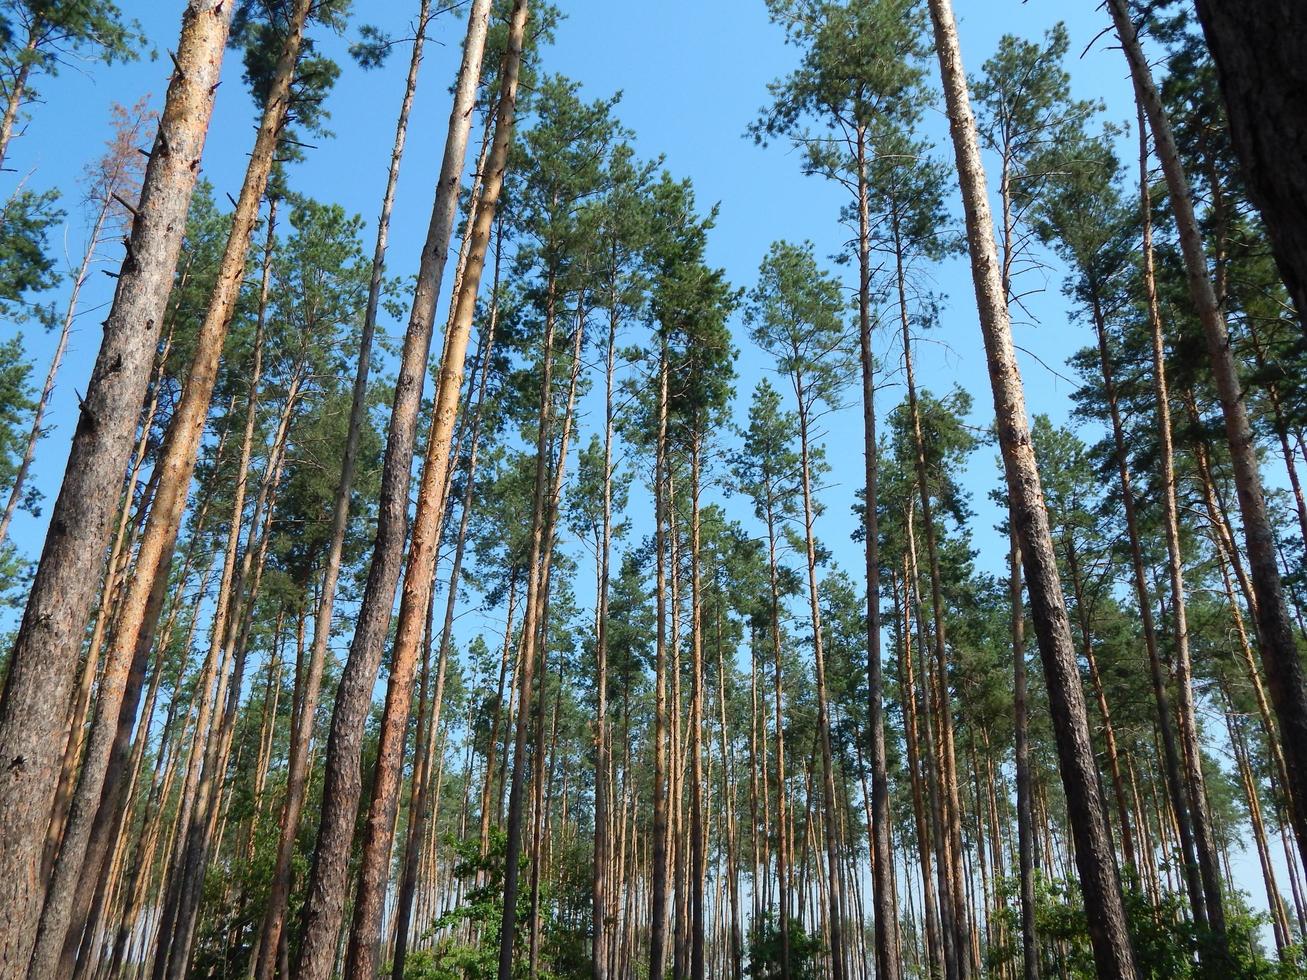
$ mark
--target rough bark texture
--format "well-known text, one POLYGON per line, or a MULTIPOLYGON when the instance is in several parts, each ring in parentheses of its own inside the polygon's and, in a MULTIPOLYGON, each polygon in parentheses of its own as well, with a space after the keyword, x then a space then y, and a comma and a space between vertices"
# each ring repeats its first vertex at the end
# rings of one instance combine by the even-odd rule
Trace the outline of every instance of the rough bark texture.
POLYGON ((1300 164, 1307 156, 1307 63, 1302 54, 1302 39, 1307 36, 1307 6, 1297 0, 1264 0, 1251 11, 1249 5, 1232 0, 1196 0, 1197 13, 1216 67, 1219 85, 1226 107, 1230 134, 1251 197, 1266 225, 1275 259, 1303 325, 1307 329, 1307 171, 1300 164))
POLYGON ((130 456, 139 409, 144 399, 209 122, 233 5, 219 0, 192 0, 184 14, 174 73, 143 184, 141 197, 99 352, 82 404, 66 469, 10 663, 0 704, 0 902, 7 912, 0 926, 0 974, 18 974, 27 967, 44 890, 38 878, 45 826, 58 777, 62 751, 61 732, 87 617, 93 600, 118 500, 103 488, 117 485, 130 456))
MULTIPOLYGON (((383 281, 390 220, 429 17, 429 0, 421 0, 418 22, 379 219, 368 297, 352 393, 351 410, 332 515, 332 529, 303 687, 301 704, 291 736, 285 799, 280 818, 278 847, 258 943, 255 971, 256 980, 270 980, 275 972, 277 951, 281 942, 291 882, 291 865, 303 806, 308 774, 309 752, 330 631, 350 509, 350 501, 364 417, 372 348, 383 281)), ((489 0, 478 0, 470 12, 470 25, 484 25, 489 0)))
POLYGON ((338 692, 327 749, 321 820, 305 908, 305 930, 295 974, 310 979, 330 976, 345 899, 349 851, 361 787, 361 739, 389 625, 402 562, 415 435, 435 313, 457 208, 458 188, 464 164, 485 39, 486 19, 470 16, 432 217, 422 254, 414 300, 397 380, 383 468, 376 537, 369 574, 349 654, 338 692))
POLYGON ((1031 610, 1046 675, 1051 710, 1094 956, 1100 975, 1130 980, 1137 976, 1111 842, 1105 822, 1085 704, 1036 462, 1031 444, 1024 397, 994 239, 986 184, 950 0, 929 0, 962 194, 975 290, 994 398, 998 434, 1012 511, 1022 552, 1031 610))
POLYGON ((1275 536, 1268 516, 1252 431, 1226 324, 1214 290, 1187 179, 1164 108, 1124 0, 1109 0, 1108 6, 1123 45, 1168 186, 1192 302, 1202 326, 1215 385, 1221 405, 1235 485, 1244 526, 1246 551, 1263 662, 1280 727, 1280 734, 1290 778, 1291 813, 1301 853, 1307 858, 1307 679, 1282 591, 1275 536))
POLYGON ((486 174, 476 208, 467 254, 444 343, 419 494, 407 552, 407 560, 394 643, 393 659, 382 721, 372 800, 364 830, 359 886, 346 961, 347 976, 371 976, 374 972, 403 764, 404 745, 419 647, 426 623, 435 569, 436 550, 444 524, 451 446, 460 400, 468 343, 511 141, 522 40, 526 19, 526 5, 523 1, 515 11, 509 48, 503 67, 503 87, 486 174))

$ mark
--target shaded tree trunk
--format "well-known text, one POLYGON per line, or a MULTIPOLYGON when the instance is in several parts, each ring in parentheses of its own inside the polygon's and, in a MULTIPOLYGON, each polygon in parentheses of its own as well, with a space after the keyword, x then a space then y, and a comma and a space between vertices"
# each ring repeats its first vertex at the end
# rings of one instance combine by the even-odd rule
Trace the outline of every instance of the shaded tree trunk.
POLYGON ((1167 117, 1124 0, 1109 0, 1108 6, 1129 62, 1138 100, 1144 109, 1168 186, 1192 302, 1203 329, 1210 364, 1221 405, 1237 494, 1243 521, 1251 584, 1257 600, 1256 611, 1261 652, 1271 696, 1280 724, 1285 757, 1292 785, 1287 788, 1294 800, 1292 811, 1300 852, 1307 854, 1307 677, 1283 595, 1274 534, 1266 508, 1253 434, 1226 324, 1216 298, 1186 176, 1167 117))
POLYGON ((1229 133, 1251 196, 1261 215, 1269 235, 1275 260, 1305 329, 1307 325, 1307 177, 1301 168, 1283 162, 1307 158, 1307 106, 1300 95, 1307 89, 1307 68, 1301 56, 1299 40, 1307 34, 1307 8, 1290 0, 1258 6, 1256 17, 1249 17, 1247 7, 1232 0, 1197 0, 1196 11, 1215 65, 1229 125, 1229 133))

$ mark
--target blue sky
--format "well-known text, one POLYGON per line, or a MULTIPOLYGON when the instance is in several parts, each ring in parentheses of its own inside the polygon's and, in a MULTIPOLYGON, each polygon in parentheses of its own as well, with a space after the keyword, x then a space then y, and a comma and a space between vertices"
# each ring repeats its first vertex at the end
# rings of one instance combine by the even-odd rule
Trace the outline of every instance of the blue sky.
MULTIPOLYGON (((693 179, 701 206, 721 205, 709 255, 739 287, 752 285, 759 261, 774 239, 812 240, 823 257, 838 252, 845 237, 837 221, 840 195, 818 179, 801 176, 797 154, 783 147, 759 148, 742 134, 766 99, 766 84, 792 67, 797 57, 767 17, 763 0, 558 0, 566 15, 542 66, 579 80, 590 99, 623 92, 617 114, 634 131, 637 150, 648 159, 661 154, 674 175, 693 179)), ((21 179, 34 188, 63 187, 70 221, 56 238, 70 266, 81 256, 83 225, 72 189, 83 165, 102 150, 112 101, 130 105, 147 92, 160 101, 170 65, 164 51, 176 44, 182 0, 119 0, 130 16, 137 17, 160 57, 121 65, 74 64, 41 85, 44 100, 5 161, 16 171, 0 175, 5 194, 21 179)), ((364 216, 370 237, 391 147, 407 52, 400 49, 383 70, 365 73, 348 63, 327 104, 336 137, 320 142, 293 174, 298 190, 364 216)), ((1104 99, 1112 120, 1134 120, 1133 104, 1123 56, 1100 39, 1081 56, 1108 22, 1095 3, 1058 4, 1042 0, 956 0, 965 64, 974 75, 1005 32, 1035 39, 1060 18, 1068 22, 1074 95, 1104 99)), ((410 131, 391 234, 388 273, 408 277, 414 272, 429 216, 464 21, 442 16, 432 29, 410 131)), ((958 256, 934 269, 934 288, 947 296, 940 324, 917 348, 919 383, 939 394, 958 384, 974 396, 973 424, 985 428, 993 415, 967 260, 958 256)), ((1022 288, 1040 290, 1026 301, 1035 320, 1015 323, 1029 407, 1064 422, 1075 386, 1066 379, 1065 359, 1090 339, 1060 293, 1060 269, 1050 256, 1048 270, 1031 273, 1022 288)), ((90 373, 113 280, 97 273, 85 289, 79 316, 49 416, 51 428, 38 453, 33 480, 49 500, 56 494, 72 429, 77 396, 90 373)), ((849 508, 861 479, 861 419, 857 406, 824 419, 831 465, 820 532, 842 568, 861 567, 849 508)), ((235 56, 229 56, 202 169, 221 198, 239 189, 255 117, 235 56)), ((998 573, 1005 563, 1007 542, 991 529, 1000 518, 987 495, 999 480, 995 450, 984 449, 970 463, 979 566, 998 573)), ((359 13, 346 38, 320 38, 323 49, 345 63, 344 48, 362 21, 402 36, 417 8, 416 0, 356 3, 359 13)), ((740 418, 746 409, 750 390, 770 366, 749 344, 737 320, 740 418)), ((13 541, 31 557, 38 553, 45 521, 19 514, 13 523, 13 541)), ((28 325, 23 332, 38 377, 42 377, 56 338, 28 325)), ((927 131, 950 160, 946 120, 939 105, 927 115, 927 131)), ((1260 904, 1255 861, 1245 854, 1239 877, 1260 904)), ((878 397, 882 416, 903 394, 892 374, 878 397)), ((898 363, 898 348, 886 334, 877 343, 890 369, 898 363)), ((103 268, 117 268, 121 250, 106 248, 103 268)), ((396 335, 402 324, 386 321, 381 328, 396 335)), ((16 328, 3 323, 0 337, 16 328)))
MULTIPOLYGON (((798 154, 779 144, 760 149, 742 134, 766 100, 766 84, 792 67, 796 58, 758 0, 661 0, 657 3, 567 0, 555 45, 544 54, 543 69, 578 79, 588 97, 623 96, 617 111, 646 159, 662 154, 674 175, 693 179, 701 206, 721 206, 709 253, 736 285, 751 286, 760 260, 774 239, 813 240, 821 257, 838 252, 845 237, 837 221, 841 194, 820 180, 800 175, 798 154)), ((100 153, 113 101, 130 105, 147 92, 161 100, 170 66, 165 52, 176 44, 181 2, 129 3, 122 6, 139 21, 158 57, 121 65, 75 64, 41 86, 44 97, 25 132, 13 143, 4 184, 63 188, 70 219, 57 240, 70 268, 80 255, 84 230, 72 188, 86 161, 100 153)), ((346 67, 327 103, 335 138, 320 141, 293 175, 298 190, 363 215, 371 232, 387 166, 407 52, 399 49, 382 71, 363 72, 347 62, 344 48, 362 21, 404 37, 417 3, 390 1, 357 6, 355 21, 345 38, 319 37, 322 48, 346 67)), ((413 274, 426 228, 448 111, 448 86, 456 68, 464 21, 445 16, 431 30, 399 185, 388 256, 388 273, 405 277, 413 274)), ((938 393, 958 384, 974 395, 974 424, 985 427, 993 414, 967 262, 958 256, 933 269, 934 288, 948 297, 939 328, 922 340, 917 352, 920 383, 938 393)), ((1071 327, 1055 261, 1047 272, 1032 272, 1024 288, 1044 289, 1027 302, 1039 323, 1016 323, 1030 408, 1064 420, 1073 388, 1062 376, 1067 355, 1087 341, 1083 328, 1071 327)), ((1093 6, 988 0, 957 4, 966 65, 974 74, 1005 32, 1037 37, 1060 18, 1067 20, 1076 57, 1106 23, 1093 6)), ((52 427, 38 454, 33 479, 49 498, 57 490, 76 405, 75 391, 88 378, 113 280, 98 274, 88 284, 48 419, 52 427)), ((239 191, 254 116, 236 56, 229 54, 203 165, 219 196, 239 191)), ((1071 65, 1075 95, 1104 98, 1111 118, 1133 117, 1123 58, 1101 43, 1071 65)), ((847 507, 860 480, 861 461, 850 453, 834 452, 823 536, 840 552, 854 523, 847 507)), ((983 450, 973 459, 977 534, 986 535, 999 518, 985 495, 998 478, 994 454, 983 450)), ((755 381, 771 368, 739 331, 741 412, 755 381)), ((855 409, 826 419, 833 445, 858 445, 861 415, 855 409)), ((38 551, 45 520, 19 515, 13 525, 13 540, 29 554, 38 551)), ((40 377, 56 338, 29 324, 21 329, 40 377)), ((942 155, 950 152, 942 108, 935 108, 925 122, 942 155)), ((892 373, 887 375, 878 402, 885 411, 903 395, 892 373)), ((1005 544, 996 535, 978 544, 996 570, 1005 544)), ((878 346, 889 370, 898 363, 898 351, 887 333, 878 346)), ((105 248, 103 268, 116 268, 119 249, 105 248)), ((382 324, 392 334, 401 324, 382 324)))

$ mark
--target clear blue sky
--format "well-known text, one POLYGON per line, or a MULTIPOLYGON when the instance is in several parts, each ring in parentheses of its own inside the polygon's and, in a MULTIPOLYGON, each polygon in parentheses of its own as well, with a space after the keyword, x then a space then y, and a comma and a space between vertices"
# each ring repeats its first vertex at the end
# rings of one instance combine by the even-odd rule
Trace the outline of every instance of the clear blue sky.
MULTIPOLYGON (((812 240, 823 257, 839 251, 844 237, 835 217, 842 199, 832 187, 800 174, 797 154, 781 146, 758 148, 741 134, 766 100, 765 84, 793 67, 796 55, 769 21, 762 0, 660 0, 656 3, 566 0, 556 43, 544 56, 543 69, 576 78, 593 99, 623 92, 617 114, 636 134, 637 149, 648 158, 662 154, 674 175, 692 177, 702 206, 721 205, 709 255, 737 285, 751 286, 760 259, 774 239, 812 240)), ((170 66, 165 52, 176 45, 181 2, 125 2, 121 4, 142 26, 158 57, 127 64, 73 66, 42 85, 44 100, 7 161, 18 172, 2 176, 0 183, 63 188, 70 219, 58 242, 70 267, 80 255, 84 231, 73 188, 82 167, 102 149, 112 102, 130 105, 147 92, 160 102, 170 66)), ((407 54, 400 49, 382 71, 360 72, 343 51, 360 22, 373 23, 404 37, 417 2, 357 4, 356 20, 344 38, 318 37, 324 51, 336 56, 345 69, 328 102, 334 139, 322 140, 293 174, 297 189, 362 215, 372 228, 387 165, 407 54)), ((437 21, 428 44, 392 226, 388 273, 405 276, 413 274, 427 223, 464 22, 447 16, 437 21)), ((992 410, 967 261, 958 257, 938 267, 936 288, 949 298, 940 326, 921 343, 917 354, 922 385, 940 393, 958 384, 974 394, 976 426, 988 425, 992 410)), ((1028 303, 1040 324, 1017 323, 1017 343, 1034 356, 1022 359, 1029 405, 1060 420, 1065 419, 1073 386, 1058 377, 1069 354, 1087 341, 1083 328, 1071 327, 1055 264, 1048 273, 1032 272, 1024 288, 1047 287, 1028 303)), ((1059 18, 1068 20, 1074 58, 1105 25, 1104 15, 1087 2, 1059 10, 1060 5, 1003 0, 961 1, 957 10, 967 66, 974 74, 1005 32, 1036 38, 1059 18)), ((98 274, 89 282, 49 417, 53 429, 41 445, 34 481, 49 497, 57 491, 79 390, 88 378, 113 280, 98 274)), ((221 197, 238 192, 255 116, 234 54, 229 56, 202 169, 221 197)), ((1101 44, 1071 65, 1076 96, 1105 98, 1111 118, 1133 117, 1123 58, 1101 44)), ((839 552, 853 523, 841 496, 851 503, 862 463, 851 454, 835 452, 824 536, 839 552)), ((992 453, 981 452, 973 464, 978 533, 986 532, 999 518, 985 496, 998 477, 992 453)), ((743 410, 755 381, 770 366, 750 348, 741 330, 740 395, 743 410)), ((15 543, 33 555, 38 549, 45 521, 18 515, 12 531, 15 543)), ((834 445, 858 444, 861 418, 853 411, 828 419, 834 445)), ((22 332, 41 377, 55 339, 28 324, 22 332)), ((948 153, 946 120, 938 108, 926 122, 942 153, 948 153)), ((890 376, 879 399, 885 411, 903 395, 890 376)), ((898 353, 889 336, 880 339, 888 368, 898 363, 898 353)), ((104 268, 117 268, 121 250, 106 248, 104 268)))
MULTIPOLYGON (((721 204, 709 255, 738 286, 752 285, 759 260, 775 239, 813 240, 820 256, 838 252, 844 237, 836 220, 841 197, 831 188, 800 174, 797 155, 783 147, 759 148, 741 135, 766 98, 765 85, 794 65, 795 55, 768 20, 763 0, 558 0, 566 15, 542 67, 578 79, 591 99, 623 92, 617 115, 636 133, 637 148, 646 158, 662 154, 674 175, 692 177, 702 206, 721 204)), ((21 178, 34 188, 62 187, 71 218, 61 240, 71 265, 80 254, 84 232, 73 184, 85 163, 101 153, 112 101, 130 105, 146 92, 161 100, 170 66, 164 51, 176 45, 182 0, 119 0, 138 19, 159 57, 128 64, 71 66, 41 86, 45 98, 6 162, 18 172, 0 175, 4 194, 21 178)), ((399 50, 383 70, 365 74, 350 63, 343 49, 363 21, 402 36, 417 8, 416 0, 356 3, 359 13, 345 39, 320 38, 323 50, 338 57, 345 69, 327 104, 336 138, 322 141, 293 175, 298 190, 363 215, 371 231, 387 167, 407 52, 399 50)), ((1109 119, 1134 120, 1133 104, 1123 57, 1101 39, 1081 58, 1081 53, 1106 25, 1106 15, 1090 0, 1069 4, 1007 0, 955 0, 966 66, 974 75, 1005 32, 1035 39, 1061 17, 1069 25, 1074 95, 1104 99, 1109 119)), ((442 16, 434 26, 414 111, 391 235, 389 273, 412 275, 427 225, 464 21, 442 16)), ((920 383, 939 394, 958 384, 974 395, 973 424, 988 426, 992 408, 967 261, 957 257, 936 269, 936 288, 949 297, 940 325, 918 348, 920 383)), ((1018 322, 1015 327, 1030 408, 1065 422, 1074 385, 1064 379, 1066 357, 1089 340, 1085 327, 1075 322, 1060 291, 1060 270, 1051 259, 1048 271, 1031 273, 1024 289, 1046 288, 1027 302, 1038 323, 1018 322)), ((52 428, 39 451, 33 479, 50 500, 57 491, 75 414, 75 391, 85 389, 113 280, 97 273, 88 286, 49 417, 52 428)), ((831 470, 820 534, 845 569, 861 567, 849 508, 861 478, 861 420, 856 408, 827 418, 831 470)), ((219 194, 237 193, 252 135, 253 107, 241 81, 239 60, 230 56, 202 169, 219 194)), ((1000 517, 986 495, 999 479, 994 450, 977 452, 970 467, 979 566, 998 573, 1005 560, 1007 541, 991 530, 1000 517)), ((769 367, 736 326, 741 355, 738 411, 742 418, 752 386, 769 367)), ((13 541, 31 557, 38 552, 45 522, 19 514, 13 523, 13 541)), ((55 339, 29 326, 23 331, 39 377, 43 376, 55 339)), ((1256 905, 1263 902, 1254 858, 1245 854, 1238 870, 1256 905)), ((928 117, 928 131, 951 160, 946 121, 938 106, 928 117)), ((882 416, 903 394, 892 377, 879 397, 882 416)), ((891 369, 899 359, 886 336, 879 343, 891 369)), ((117 268, 121 250, 110 248, 103 267, 117 268)), ((396 334, 402 325, 390 321, 382 328, 396 334)), ((0 337, 16 328, 3 323, 0 337)))

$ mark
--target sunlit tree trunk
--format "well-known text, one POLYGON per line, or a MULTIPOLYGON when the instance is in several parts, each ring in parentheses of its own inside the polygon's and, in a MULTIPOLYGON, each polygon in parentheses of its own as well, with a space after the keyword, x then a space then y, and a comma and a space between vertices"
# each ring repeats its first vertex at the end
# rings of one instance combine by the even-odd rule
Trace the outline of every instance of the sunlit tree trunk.
POLYGON ((10 777, 0 787, 0 904, 8 910, 0 929, 0 973, 19 973, 27 968, 45 888, 37 878, 50 806, 58 777, 64 712, 118 500, 103 488, 117 485, 129 457, 169 295, 210 116, 233 5, 215 0, 191 0, 184 14, 176 62, 111 309, 93 371, 85 393, 64 476, 0 696, 0 756, 10 777))
POLYGON ((1021 547, 1032 616, 1044 664, 1054 728, 1095 961, 1100 974, 1130 980, 1137 975, 1110 838, 1104 819, 1085 705, 1038 472, 1030 439, 1024 397, 995 246, 985 179, 950 0, 929 0, 962 193, 976 298, 994 397, 998 436, 1013 514, 1021 547))
MULTIPOLYGON (((376 536, 363 601, 336 700, 326 754, 322 809, 304 913, 304 932, 296 964, 296 975, 311 980, 322 980, 330 974, 346 898, 349 851, 362 780, 360 750, 363 729, 388 630, 403 557, 414 444, 436 306, 450 243, 485 42, 488 6, 480 3, 471 13, 457 80, 442 164, 399 369, 383 467, 376 536)), ((512 73, 503 77, 499 119, 507 124, 497 128, 496 146, 481 201, 496 202, 504 168, 511 127, 516 61, 511 61, 512 73)), ((458 388, 444 396, 456 404, 458 388)), ((494 203, 487 210, 493 220, 494 203)), ((488 223, 480 238, 488 237, 488 223)))

